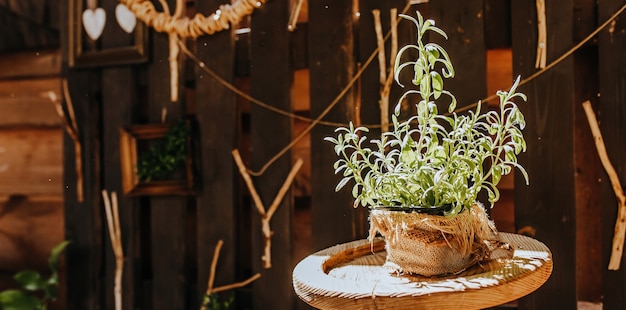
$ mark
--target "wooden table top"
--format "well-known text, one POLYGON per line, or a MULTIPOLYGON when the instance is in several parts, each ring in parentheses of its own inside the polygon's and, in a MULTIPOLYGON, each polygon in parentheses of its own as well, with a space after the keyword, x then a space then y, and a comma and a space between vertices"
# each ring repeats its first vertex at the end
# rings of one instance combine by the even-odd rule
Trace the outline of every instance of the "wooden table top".
POLYGON ((427 277, 392 274, 383 266, 386 254, 383 239, 377 239, 371 244, 366 240, 359 240, 331 247, 310 255, 298 263, 293 272, 293 284, 296 294, 308 304, 319 309, 481 309, 496 306, 515 300, 532 292, 545 283, 551 274, 553 265, 551 252, 543 243, 525 236, 507 233, 500 233, 498 238, 514 247, 513 257, 492 259, 456 275, 440 277, 427 277))

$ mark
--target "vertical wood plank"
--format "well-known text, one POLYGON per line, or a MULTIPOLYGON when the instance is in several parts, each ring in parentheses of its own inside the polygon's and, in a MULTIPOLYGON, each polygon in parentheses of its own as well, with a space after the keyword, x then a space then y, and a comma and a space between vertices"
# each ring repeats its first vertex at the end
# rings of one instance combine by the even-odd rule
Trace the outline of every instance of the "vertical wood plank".
POLYGON ((68 309, 97 309, 102 299, 101 293, 102 285, 100 280, 102 241, 100 237, 103 232, 99 208, 101 201, 99 197, 99 147, 96 139, 98 131, 98 105, 93 98, 95 94, 90 88, 90 84, 99 80, 90 72, 77 72, 69 69, 67 76, 70 87, 69 91, 73 102, 77 123, 79 128, 82 151, 84 198, 83 202, 77 201, 76 181, 74 143, 72 139, 66 134, 64 139, 63 156, 64 172, 65 230, 65 238, 71 242, 66 251, 66 279, 67 305, 68 309))
POLYGON ((434 20, 437 26, 446 32, 448 38, 447 40, 436 34, 429 39, 434 42, 438 42, 448 53, 455 69, 455 75, 453 79, 446 80, 444 87, 454 94, 458 101, 458 107, 473 103, 485 97, 487 88, 486 77, 486 49, 484 33, 484 1, 466 1, 461 3, 453 0, 439 0, 428 2, 428 16, 434 20))
MULTIPOLYGON (((253 13, 251 19, 250 50, 251 48, 250 92, 253 97, 282 110, 291 111, 290 93, 293 79, 293 74, 290 67, 289 38, 287 27, 289 12, 289 0, 269 1, 253 13)), ((291 260, 292 252, 292 234, 291 229, 293 213, 293 198, 290 190, 271 219, 271 228, 273 232, 271 243, 272 265, 271 269, 263 269, 261 259, 263 254, 264 240, 260 228, 260 219, 258 214, 252 214, 252 263, 254 272, 262 272, 262 277, 253 284, 254 294, 253 299, 254 309, 293 309, 295 302, 295 295, 292 288, 291 275, 293 264, 291 260)), ((256 105, 251 105, 251 157, 250 169, 257 171, 273 156, 291 141, 292 133, 292 119, 267 110, 256 105)), ((290 150, 259 176, 254 178, 261 199, 268 209, 292 167, 290 150)), ((251 211, 256 213, 254 206, 251 211)))
POLYGON ((484 0, 485 32, 484 36, 485 40, 485 45, 487 49, 495 49, 510 48, 511 44, 511 0, 484 0))
MULTIPOLYGON (((321 0, 308 2, 309 29, 310 113, 312 118, 318 117, 335 99, 346 86, 355 73, 353 25, 354 12, 351 1, 336 1, 321 0)), ((326 126, 317 126, 311 132, 311 167, 318 167, 311 172, 311 182, 312 250, 316 251, 323 248, 356 239, 355 229, 366 220, 357 218, 358 212, 352 208, 353 200, 350 191, 341 191, 337 193, 333 190, 340 178, 333 173, 333 165, 337 158, 331 145, 323 140, 325 136, 334 136, 334 127, 326 126)), ((354 120, 355 112, 355 98, 354 89, 350 89, 324 119, 347 124, 349 120, 354 120)))
MULTIPOLYGON (((76 119, 79 127, 83 152, 84 202, 79 202, 76 195, 77 191, 75 186, 77 178, 74 168, 76 161, 74 150, 74 141, 64 132, 63 151, 63 174, 64 190, 64 205, 65 239, 73 242, 65 249, 65 263, 67 267, 65 277, 66 305, 68 309, 84 309, 88 310, 97 309, 100 300, 98 276, 101 240, 96 237, 101 231, 101 224, 96 217, 96 209, 99 202, 96 193, 99 184, 91 184, 99 179, 94 163, 97 152, 94 151, 95 146, 92 140, 94 133, 92 110, 96 106, 91 100, 92 94, 89 87, 93 73, 68 69, 68 49, 67 44, 61 44, 62 71, 68 82, 70 95, 74 106, 76 119)), ((61 1, 59 5, 60 19, 67 21, 69 15, 73 13, 68 1, 61 1)), ((68 42, 69 30, 69 25, 65 24, 60 26, 60 34, 61 42, 68 42)))
MULTIPOLYGON (((591 100, 593 104, 597 105, 599 89, 598 74, 598 46, 594 44, 587 44, 578 50, 574 55, 574 77, 575 81, 574 94, 574 140, 576 219, 576 291, 577 301, 602 302, 602 276, 604 268, 602 261, 602 242, 598 242, 601 238, 602 231, 600 205, 602 183, 597 181, 603 177, 603 172, 586 116, 581 106, 584 101, 591 100)), ((576 21, 574 25, 574 41, 578 42, 594 30, 597 22, 596 2, 592 0, 574 0, 574 17, 576 21)))
MULTIPOLYGON (((224 242, 220 255, 215 277, 215 286, 237 282, 235 266, 237 245, 236 222, 237 191, 234 180, 238 180, 231 152, 236 147, 237 131, 237 110, 233 93, 202 70, 196 68, 196 106, 195 111, 199 126, 199 135, 201 160, 200 171, 200 187, 197 197, 197 228, 198 296, 200 301, 206 290, 210 269, 210 262, 217 243, 220 238, 224 242)), ((215 34, 198 38, 197 43, 197 56, 204 62, 206 66, 230 83, 234 81, 234 39, 232 30, 225 30, 215 34)), ((208 15, 213 12, 225 1, 215 0, 198 2, 198 11, 208 15)))
MULTIPOLYGON (((140 306, 141 294, 141 282, 134 277, 139 269, 140 254, 138 250, 140 222, 134 200, 124 195, 121 185, 121 161, 119 149, 119 131, 121 127, 133 124, 136 120, 135 108, 138 104, 138 98, 137 67, 127 66, 104 67, 101 71, 102 81, 102 121, 101 126, 102 188, 108 191, 110 196, 114 191, 117 196, 122 243, 124 255, 124 263, 122 283, 122 309, 134 309, 140 306)), ((103 204, 99 204, 99 213, 103 220, 102 240, 104 267, 103 281, 104 286, 102 306, 106 309, 115 309, 114 293, 116 262, 108 232, 103 204)), ((115 27, 105 27, 101 39, 102 49, 113 48, 127 44, 127 37, 119 35, 119 29, 115 27)), ((107 12, 114 12, 118 1, 107 1, 100 4, 107 12)))
MULTIPOLYGON (((575 105, 575 127, 574 144, 575 148, 576 224, 576 267, 577 301, 602 302, 602 275, 604 268, 602 261, 602 250, 601 235, 602 231, 600 205, 602 183, 598 182, 604 175, 585 113, 575 105)), ((597 46, 588 46, 580 50, 574 55, 576 64, 576 98, 575 102, 581 103, 590 100, 597 106, 598 80, 589 78, 598 74, 598 53, 597 46)))
MULTIPOLYGON (((103 186, 110 194, 116 192, 118 199, 118 204, 124 256, 124 263, 122 289, 122 307, 126 309, 133 309, 140 306, 141 294, 141 284, 135 277, 139 267, 140 255, 139 250, 139 231, 141 223, 138 217, 137 207, 134 200, 124 195, 121 185, 121 169, 119 147, 119 131, 121 127, 132 124, 135 120, 133 108, 137 104, 137 90, 136 75, 132 67, 104 68, 102 72, 103 89, 102 136, 103 179, 103 186)), ((114 276, 116 265, 115 259, 106 228, 102 237, 106 263, 105 276, 105 303, 108 308, 114 308, 113 298, 114 276)))
MULTIPOLYGON (((190 280, 185 260, 188 249, 186 237, 187 197, 173 196, 151 196, 149 200, 150 213, 152 284, 152 302, 151 309, 190 309, 190 303, 196 304, 188 298, 190 280)), ((183 93, 179 92, 181 99, 177 102, 170 102, 170 95, 169 46, 167 34, 153 32, 151 44, 153 61, 149 65, 147 71, 147 118, 150 123, 157 123, 161 121, 161 113, 164 107, 167 111, 167 120, 174 121, 183 116, 183 93)), ((172 10, 176 7, 176 1, 166 1, 172 10)))
MULTIPOLYGON (((515 179, 515 215, 517 228, 532 227, 536 232, 534 237, 546 244, 552 252, 555 264, 552 276, 541 288, 519 301, 520 309, 576 309, 575 218, 574 152, 573 140, 574 128, 574 109, 581 105, 574 100, 574 82, 573 59, 568 58, 535 80, 520 88, 529 98, 527 103, 520 102, 520 108, 525 115, 527 123, 524 133, 527 143, 527 152, 519 156, 520 163, 525 166, 530 177, 530 185, 525 187, 523 178, 517 173, 515 179)), ((512 12, 513 34, 512 38, 514 73, 525 78, 534 73, 537 35, 537 23, 535 1, 512 1, 512 12)), ((548 41, 548 64, 572 46, 573 22, 572 1, 546 1, 548 41)))
MULTIPOLYGON (((599 35, 599 77, 600 93, 598 118, 609 158, 618 174, 622 185, 626 184, 626 163, 623 159, 626 152, 626 128, 624 124, 626 120, 626 90, 624 86, 626 82, 626 59, 624 59, 623 52, 626 47, 626 39, 620 33, 626 32, 626 20, 621 16, 616 19, 615 23, 604 29, 599 35)), ((604 309, 626 309, 626 255, 622 256, 620 269, 615 271, 608 271, 608 264, 612 248, 612 241, 617 215, 617 201, 608 177, 603 170, 601 180, 600 203, 602 214, 602 234, 603 302, 604 309)), ((602 22, 606 20, 624 4, 619 1, 612 0, 599 2, 598 9, 598 20, 602 22)))

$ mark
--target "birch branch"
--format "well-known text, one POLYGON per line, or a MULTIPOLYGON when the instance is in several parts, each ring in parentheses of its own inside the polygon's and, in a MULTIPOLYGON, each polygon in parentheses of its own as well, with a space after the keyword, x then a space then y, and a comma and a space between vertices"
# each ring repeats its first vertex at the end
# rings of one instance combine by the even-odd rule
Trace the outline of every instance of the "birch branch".
POLYGON ((54 105, 56 112, 62 120, 65 130, 72 140, 74 145, 75 161, 76 185, 77 202, 83 202, 84 198, 83 181, 82 158, 82 147, 79 138, 79 133, 73 106, 69 92, 67 81, 64 79, 62 83, 63 96, 67 104, 67 108, 69 117, 65 114, 61 101, 54 92, 50 91, 46 93, 42 94, 48 97, 54 105))
POLYGON ((300 159, 297 159, 296 163, 295 163, 272 203, 267 211, 260 197, 242 160, 239 151, 236 149, 232 151, 234 159, 245 182, 252 196, 255 205, 261 217, 261 230, 265 240, 264 253, 262 257, 265 269, 271 268, 271 237, 273 233, 270 226, 270 221, 290 187, 298 171, 304 162, 300 159))
POLYGON ((614 168, 608 156, 600 129, 594 112, 590 102, 586 100, 583 105, 594 139, 597 151, 604 169, 608 175, 614 192, 618 202, 618 213, 614 231, 614 235, 612 245, 612 249, 608 269, 611 270, 619 270, 623 251, 624 240, 626 233, 626 196, 624 192, 617 173, 614 168))
POLYGON ((102 194, 107 222, 108 229, 116 264, 115 265, 114 289, 115 307, 116 310, 122 310, 122 281, 124 261, 124 257, 121 236, 121 230, 119 220, 118 202, 116 193, 112 191, 110 199, 106 190, 102 190, 102 194))
POLYGON ((393 82, 395 60, 397 52, 397 9, 393 8, 390 13, 391 19, 390 25, 391 31, 390 69, 388 70, 386 66, 385 53, 385 47, 381 21, 380 16, 380 10, 376 9, 372 11, 374 19, 377 42, 379 69, 380 97, 379 106, 382 132, 386 132, 389 131, 389 104, 391 87, 393 82))
MULTIPOLYGON (((216 293, 245 286, 258 279, 261 275, 257 273, 251 277, 246 280, 227 285, 221 286, 213 289, 216 268, 223 241, 219 240, 214 251, 213 259, 211 264, 209 278, 205 295, 208 297, 215 293, 216 293)), ((206 302, 204 302, 200 309, 203 310, 207 310, 206 306, 206 302)))

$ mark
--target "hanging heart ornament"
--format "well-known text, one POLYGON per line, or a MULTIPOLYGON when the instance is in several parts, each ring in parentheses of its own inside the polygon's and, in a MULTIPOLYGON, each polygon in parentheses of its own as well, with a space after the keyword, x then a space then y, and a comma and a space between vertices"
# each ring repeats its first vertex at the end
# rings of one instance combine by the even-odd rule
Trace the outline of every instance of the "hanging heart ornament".
POLYGON ((136 16, 130 11, 126 5, 119 3, 116 7, 115 13, 117 21, 119 25, 125 32, 129 33, 133 32, 137 22, 136 16))
POLYGON ((100 8, 94 9, 87 9, 83 12, 82 17, 83 26, 88 36, 94 41, 98 39, 102 33, 105 25, 106 19, 106 13, 104 9, 100 8))

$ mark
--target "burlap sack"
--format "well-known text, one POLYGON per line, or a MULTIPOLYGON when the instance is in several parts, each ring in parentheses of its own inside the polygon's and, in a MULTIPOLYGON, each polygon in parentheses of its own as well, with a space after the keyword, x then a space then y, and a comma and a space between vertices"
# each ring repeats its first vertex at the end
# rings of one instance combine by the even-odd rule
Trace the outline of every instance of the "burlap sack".
POLYGON ((488 217, 482 205, 476 204, 469 211, 465 211, 452 218, 415 212, 393 211, 377 208, 372 209, 370 215, 370 241, 378 232, 385 238, 387 254, 385 266, 396 272, 431 276, 457 273, 476 263, 489 257, 488 240, 495 240, 497 232, 494 224, 488 217))

